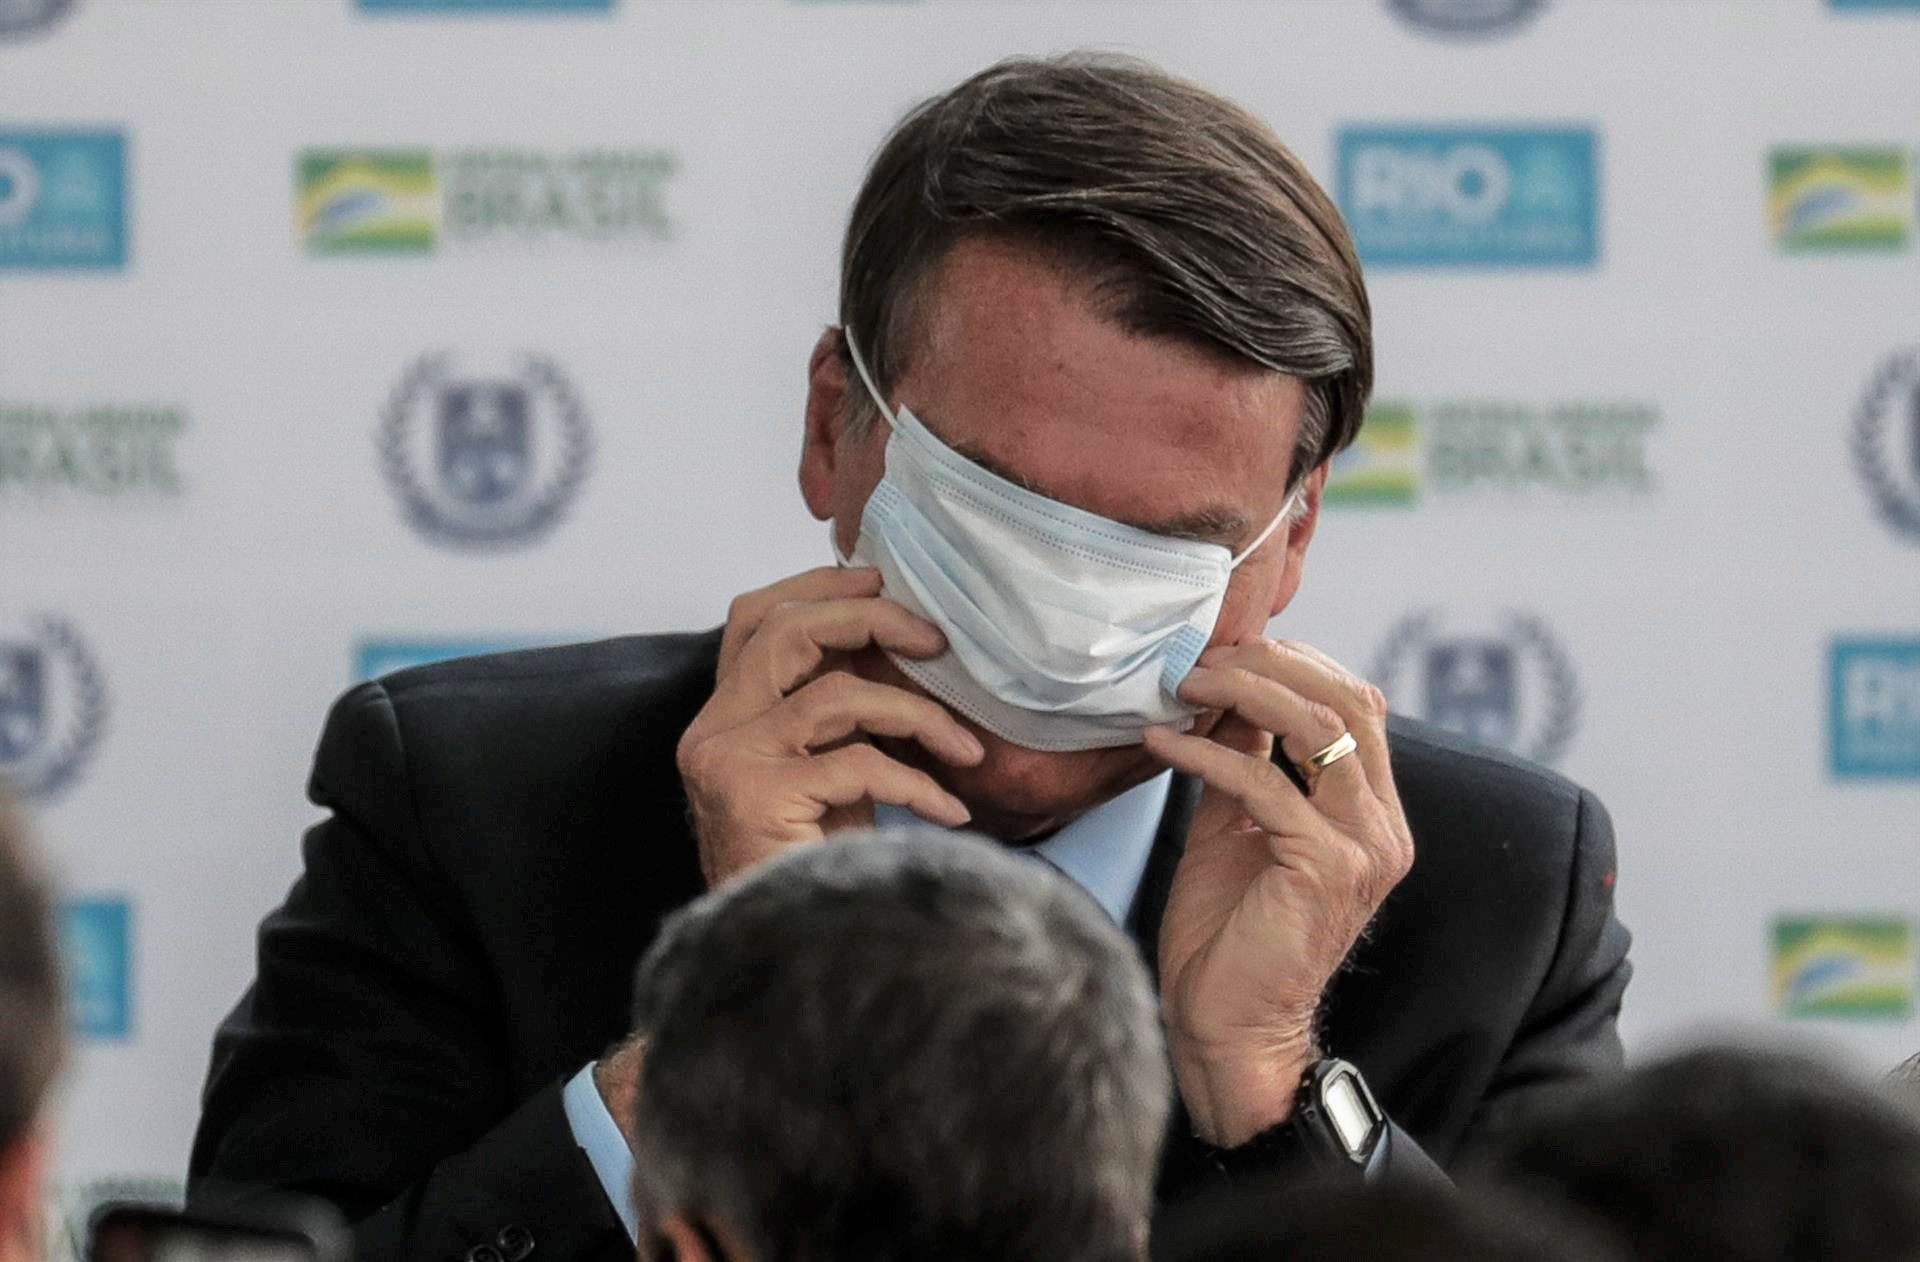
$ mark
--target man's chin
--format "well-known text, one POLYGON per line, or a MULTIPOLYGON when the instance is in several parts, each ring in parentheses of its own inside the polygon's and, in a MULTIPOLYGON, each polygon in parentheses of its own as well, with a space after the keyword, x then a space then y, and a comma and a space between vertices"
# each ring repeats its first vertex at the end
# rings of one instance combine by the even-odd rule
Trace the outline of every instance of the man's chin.
POLYGON ((968 806, 973 818, 968 828, 1015 846, 1038 841, 1089 810, 1154 775, 1161 767, 1139 746, 1067 753, 1050 753, 1020 748, 971 726, 987 748, 987 757, 975 767, 956 767, 940 762, 915 743, 887 740, 879 742, 888 755, 926 772, 968 806))

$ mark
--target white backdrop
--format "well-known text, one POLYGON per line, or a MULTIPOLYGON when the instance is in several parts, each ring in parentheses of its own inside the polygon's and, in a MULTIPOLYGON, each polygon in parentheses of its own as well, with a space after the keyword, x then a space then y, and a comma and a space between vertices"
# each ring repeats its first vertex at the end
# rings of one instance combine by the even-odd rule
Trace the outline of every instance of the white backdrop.
MULTIPOLYGON (((465 647, 715 624, 733 593, 828 559, 794 488, 806 351, 833 311, 838 233, 865 159, 903 108, 1002 55, 1096 45, 1144 54, 1232 95, 1268 119, 1332 188, 1341 128, 1575 129, 1594 144, 1592 262, 1372 266, 1381 401, 1415 418, 1416 443, 1396 457, 1412 503, 1330 506, 1298 602, 1274 627, 1392 680, 1395 704, 1418 713, 1452 690, 1465 717, 1523 746, 1542 741, 1613 809, 1638 972, 1622 1024, 1636 1054, 1707 1027, 1791 1027, 1886 1064, 1916 1049, 1911 928, 1920 904, 1920 648, 1920 534, 1877 505, 1861 472, 1864 429, 1897 491, 1920 505, 1920 373, 1898 358, 1920 346, 1920 259, 1912 171, 1920 140, 1920 8, 1909 0, 1436 0, 753 2, 623 0, 543 13, 415 11, 423 0, 9 0, 0 6, 0 145, 40 162, 35 204, 0 163, 0 765, 29 783, 71 773, 32 805, 70 896, 127 908, 124 976, 110 911, 73 913, 77 995, 90 1026, 64 1101, 65 1210, 117 1179, 178 1178, 213 1027, 250 977, 253 928, 297 872, 307 765, 325 708, 359 669, 465 647), (408 525, 375 437, 410 366, 436 352, 550 359, 591 432, 592 459, 549 533, 514 548, 451 549, 408 525), (448 205, 431 253, 315 252, 325 232, 297 221, 296 164, 308 150, 426 150, 443 189, 465 152, 648 154, 664 216, 593 241, 571 228, 516 241, 458 239, 448 205), (70 240, 34 234, 36 215, 99 216, 102 190, 20 139, 64 127, 122 137, 125 259, 50 268, 70 240), (1874 146, 1883 175, 1804 195, 1784 233, 1769 216, 1770 154, 1790 146, 1874 146), (1524 459, 1463 485, 1440 477, 1445 434, 1494 436, 1524 459), (1867 702, 1835 701, 1833 652, 1848 637, 1879 642, 1867 702), (1436 34, 1420 19, 1513 7, 1537 13, 1480 36, 1436 34), (1576 430, 1646 474, 1566 476, 1576 430), (102 452, 166 455, 178 475, 101 481, 102 452), (1833 752, 1839 736, 1878 741, 1872 776, 1833 752), (1848 250, 1818 237, 1850 216, 1880 225, 1848 250)), ((524 392, 536 433, 554 432, 554 396, 524 392)), ((1579 187, 1534 182, 1532 206, 1553 213, 1579 187)))

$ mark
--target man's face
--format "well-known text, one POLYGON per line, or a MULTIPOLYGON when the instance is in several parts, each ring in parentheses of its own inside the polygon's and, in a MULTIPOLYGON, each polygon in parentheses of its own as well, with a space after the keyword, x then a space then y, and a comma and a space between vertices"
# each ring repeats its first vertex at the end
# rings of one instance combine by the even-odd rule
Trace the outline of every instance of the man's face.
MULTIPOLYGON (((927 335, 887 402, 909 408, 949 446, 1047 497, 1157 533, 1206 540, 1240 553, 1281 508, 1305 397, 1299 381, 1169 340, 1135 336, 1097 313, 1084 286, 1024 249, 991 241, 967 241, 950 251, 919 298, 927 335)), ((900 742, 879 741, 889 754, 927 771, 970 807, 976 827, 1010 842, 1037 837, 1160 770, 1141 746, 1077 752, 1040 752, 1014 745, 963 719, 988 751, 978 766, 956 769, 900 742)), ((802 489, 815 516, 832 519, 840 549, 852 553, 865 503, 884 473, 885 422, 855 437, 839 426, 845 392, 862 390, 830 351, 830 337, 815 352, 810 381, 808 437, 801 470, 802 489)), ((1211 642, 1232 643, 1257 632, 1292 598, 1317 515, 1322 474, 1309 483, 1307 510, 1290 528, 1283 526, 1235 570, 1211 642)), ((868 651, 853 666, 863 676, 921 693, 881 652, 868 651)), ((1204 734, 1218 717, 1208 713, 1194 730, 1204 734)))

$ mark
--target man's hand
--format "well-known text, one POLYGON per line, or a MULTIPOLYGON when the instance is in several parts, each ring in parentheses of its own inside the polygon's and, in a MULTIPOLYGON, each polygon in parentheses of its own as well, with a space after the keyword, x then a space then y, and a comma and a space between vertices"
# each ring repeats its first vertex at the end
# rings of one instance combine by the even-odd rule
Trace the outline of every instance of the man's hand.
POLYGON ((904 807, 929 820, 957 828, 970 820, 967 808, 924 772, 884 755, 866 739, 874 735, 914 740, 949 764, 973 765, 985 757, 981 743, 939 704, 903 689, 863 679, 846 669, 851 654, 874 645, 918 660, 945 652, 945 638, 933 624, 880 597, 881 577, 873 568, 823 568, 810 571, 735 599, 721 642, 716 690, 679 741, 676 761, 688 795, 704 875, 712 887, 796 844, 817 841, 834 831, 871 823, 874 802, 904 807))
POLYGON ((1314 1018, 1325 988, 1385 898, 1412 866, 1413 840, 1391 779, 1382 694, 1307 645, 1253 639, 1208 650, 1180 688, 1181 699, 1225 714, 1207 739, 1156 727, 1146 733, 1147 748, 1169 765, 1206 785, 1172 889, 1160 936, 1160 976, 1171 1051, 1181 1094, 1202 1138, 1220 1147, 1234 1147, 1288 1117, 1304 1069, 1316 1058, 1314 1018), (1306 794, 1271 759, 1277 733, 1282 754, 1298 768, 1345 733, 1352 732, 1358 750, 1313 776, 1306 794))

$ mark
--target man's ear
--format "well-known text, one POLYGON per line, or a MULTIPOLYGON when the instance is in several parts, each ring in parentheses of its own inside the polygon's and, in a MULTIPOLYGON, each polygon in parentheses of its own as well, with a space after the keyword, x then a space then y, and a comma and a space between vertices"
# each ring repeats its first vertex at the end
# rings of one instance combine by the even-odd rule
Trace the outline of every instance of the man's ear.
POLYGON ((45 1175, 49 1159, 50 1143, 43 1129, 30 1128, 8 1148, 0 1151, 0 1259, 32 1259, 40 1256, 45 1209, 44 1203, 45 1175))
POLYGON ((804 439, 799 469, 799 482, 805 504, 818 521, 832 518, 840 439, 843 432, 849 382, 847 367, 842 352, 842 331, 836 326, 824 330, 809 357, 804 439))
POLYGON ((1305 553, 1316 531, 1330 466, 1323 464, 1311 472, 1300 488, 1301 503, 1293 518, 1286 526, 1284 571, 1276 589, 1269 617, 1277 617, 1296 595, 1303 576, 1305 553))

